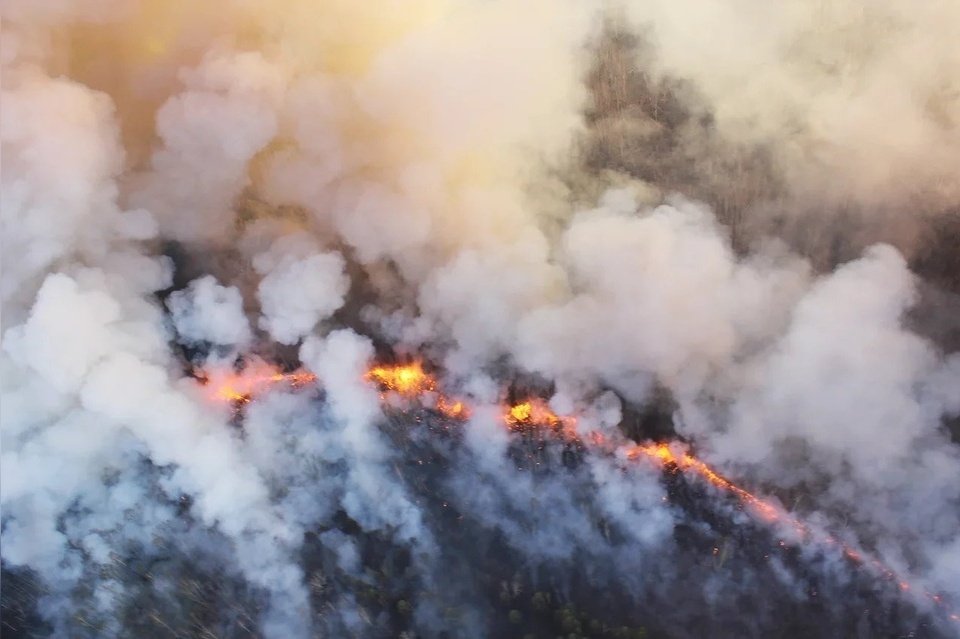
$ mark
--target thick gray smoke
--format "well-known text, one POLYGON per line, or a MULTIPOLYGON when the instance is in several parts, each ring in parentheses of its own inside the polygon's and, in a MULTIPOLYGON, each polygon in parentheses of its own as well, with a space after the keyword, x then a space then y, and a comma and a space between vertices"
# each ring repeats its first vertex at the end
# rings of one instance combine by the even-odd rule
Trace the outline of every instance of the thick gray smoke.
MULTIPOLYGON (((851 583, 840 558, 805 549, 803 575, 785 558, 723 572, 725 544, 710 572, 686 554, 690 539, 710 539, 710 525, 670 501, 659 470, 610 454, 525 439, 503 427, 499 405, 521 380, 543 390, 558 414, 576 414, 581 435, 621 443, 628 414, 669 406, 674 432, 724 473, 790 503, 785 505, 911 579, 906 601, 927 614, 926 590, 960 602, 960 449, 948 426, 960 413, 959 319, 942 313, 960 294, 955 245, 930 242, 960 211, 960 52, 950 27, 960 22, 956 3, 650 3, 612 7, 600 2, 433 0, 392 3, 126 0, 40 2, 11 0, 2 7, 2 311, 0 492, 3 574, 32 576, 39 634, 68 637, 219 633, 232 636, 377 636, 401 625, 420 636, 488 636, 494 631, 470 557, 489 555, 490 570, 505 572, 500 601, 518 601, 527 586, 558 593, 609 592, 606 611, 635 607, 644 614, 695 589, 706 611, 674 606, 660 624, 755 637, 777 619, 764 611, 745 621, 733 601, 771 588, 802 600, 818 578, 851 583), (426 357, 475 409, 458 428, 393 397, 385 402, 363 374, 386 354, 426 357), (255 397, 240 413, 215 388, 236 376, 255 397), (281 364, 317 376, 307 387, 265 383, 281 364), (136 612, 146 593, 161 603, 146 616, 136 612), (389 592, 390 611, 369 592, 389 592)), ((745 531, 755 524, 720 498, 716 510, 745 531)))

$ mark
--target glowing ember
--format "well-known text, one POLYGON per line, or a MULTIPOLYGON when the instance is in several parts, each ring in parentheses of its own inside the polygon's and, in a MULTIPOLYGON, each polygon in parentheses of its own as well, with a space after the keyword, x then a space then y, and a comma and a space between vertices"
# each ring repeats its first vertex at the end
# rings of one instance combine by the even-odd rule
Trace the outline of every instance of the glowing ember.
POLYGON ((451 418, 462 419, 466 419, 470 413, 463 401, 451 400, 440 395, 435 406, 436 410, 445 416, 451 418))

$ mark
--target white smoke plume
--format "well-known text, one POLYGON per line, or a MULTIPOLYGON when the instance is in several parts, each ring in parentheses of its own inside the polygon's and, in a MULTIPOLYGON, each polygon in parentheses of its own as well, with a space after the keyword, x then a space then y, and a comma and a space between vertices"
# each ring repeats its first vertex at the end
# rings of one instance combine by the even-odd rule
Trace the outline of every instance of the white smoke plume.
MULTIPOLYGON (((503 629, 483 600, 491 574, 505 573, 498 600, 515 605, 509 624, 526 624, 556 597, 598 599, 608 614, 640 619, 695 592, 704 609, 677 604, 657 622, 667 636, 764 636, 784 620, 763 611, 743 620, 737 596, 806 601, 818 587, 838 634, 876 632, 842 596, 859 583, 839 558, 813 548, 792 558, 726 561, 729 543, 764 543, 756 523, 717 496, 716 515, 742 530, 741 536, 669 499, 675 492, 654 468, 571 444, 537 442, 504 427, 500 404, 529 384, 560 414, 577 414, 577 437, 625 444, 630 415, 656 411, 699 456, 890 566, 917 586, 960 605, 960 447, 950 425, 960 413, 960 324, 925 298, 956 300, 960 271, 929 233, 954 219, 960 206, 960 53, 949 27, 960 19, 954 3, 648 3, 434 0, 399 3, 121 0, 90 2, 7 2, 2 9, 2 314, 0 482, 3 575, 35 580, 37 620, 21 623, 23 636, 149 636, 153 633, 235 636, 385 636, 398 627, 417 636, 490 636, 503 629), (427 359, 443 385, 469 400, 472 413, 457 427, 407 401, 381 397, 364 375, 376 362, 393 357, 427 359), (688 548, 721 537, 707 565, 688 548), (279 369, 316 380, 270 386, 279 369), (225 396, 215 389, 235 377, 250 385, 225 396)), ((584 615, 556 613, 567 635, 589 625, 584 615)), ((958 629, 931 615, 924 628, 947 636, 958 629)), ((929 598, 903 596, 922 615, 932 614, 929 598)))
POLYGON ((248 320, 243 311, 243 302, 242 295, 236 287, 223 287, 211 276, 206 276, 193 281, 186 289, 174 292, 170 297, 167 304, 177 332, 181 339, 188 342, 208 342, 223 345, 245 345, 252 337, 248 320))
POLYGON ((342 306, 350 283, 343 273, 344 261, 338 253, 321 253, 311 249, 309 240, 298 236, 288 236, 277 240, 270 250, 254 257, 253 264, 255 270, 263 276, 257 290, 262 313, 260 327, 267 331, 273 339, 282 344, 294 344, 311 333, 321 319, 325 319, 342 306))
POLYGON ((822 192, 828 201, 846 197, 875 211, 920 199, 942 206, 956 204, 958 195, 952 169, 960 159, 960 138, 956 127, 960 104, 956 84, 958 53, 950 27, 960 18, 960 8, 950 1, 917 4, 898 0, 875 2, 808 3, 795 0, 775 6, 756 1, 738 5, 712 1, 691 12, 685 3, 657 2, 625 5, 631 22, 651 30, 656 71, 686 79, 709 103, 718 128, 741 142, 769 144, 795 190, 822 192))

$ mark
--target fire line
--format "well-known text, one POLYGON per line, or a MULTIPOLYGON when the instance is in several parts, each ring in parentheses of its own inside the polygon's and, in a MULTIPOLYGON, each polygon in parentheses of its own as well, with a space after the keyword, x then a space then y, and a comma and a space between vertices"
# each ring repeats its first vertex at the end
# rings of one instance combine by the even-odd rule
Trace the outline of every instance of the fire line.
MULTIPOLYGON (((836 548, 853 563, 869 569, 884 579, 896 582, 902 592, 921 592, 925 600, 944 613, 951 621, 960 623, 960 614, 947 610, 941 595, 912 587, 910 582, 878 559, 869 557, 828 533, 814 529, 778 506, 740 487, 679 445, 663 442, 653 442, 615 446, 600 433, 591 433, 588 439, 595 449, 611 454, 621 453, 629 461, 646 460, 669 472, 680 472, 693 476, 717 489, 733 496, 759 519, 769 524, 778 523, 792 528, 803 542, 836 548)), ((406 364, 374 365, 363 378, 379 388, 381 399, 386 400, 390 394, 409 401, 415 401, 451 419, 466 420, 472 412, 465 401, 439 393, 437 379, 425 370, 421 361, 406 364)), ((249 402, 257 395, 279 385, 299 388, 318 381, 316 376, 304 370, 286 373, 268 364, 261 362, 240 372, 196 371, 196 377, 207 390, 207 397, 215 401, 228 402, 238 409, 249 402)), ((512 431, 544 430, 556 432, 565 440, 585 445, 586 441, 577 433, 575 416, 559 416, 541 398, 530 398, 514 404, 503 406, 501 416, 504 425, 512 431)))

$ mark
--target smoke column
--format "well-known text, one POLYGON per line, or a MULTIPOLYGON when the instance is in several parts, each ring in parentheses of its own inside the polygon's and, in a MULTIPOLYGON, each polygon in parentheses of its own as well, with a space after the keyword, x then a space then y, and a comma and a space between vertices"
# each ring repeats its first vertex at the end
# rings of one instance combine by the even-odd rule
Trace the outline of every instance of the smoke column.
POLYGON ((960 636, 949 612, 960 609, 960 69, 956 2, 648 2, 423 0, 369 3, 347 1, 9 0, 2 5, 2 186, 0 481, 3 633, 18 637, 394 637, 585 636, 595 637, 960 636), (700 470, 711 468, 805 526, 770 521, 700 470))

